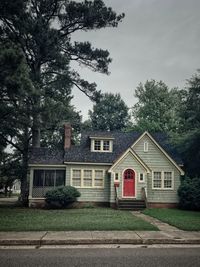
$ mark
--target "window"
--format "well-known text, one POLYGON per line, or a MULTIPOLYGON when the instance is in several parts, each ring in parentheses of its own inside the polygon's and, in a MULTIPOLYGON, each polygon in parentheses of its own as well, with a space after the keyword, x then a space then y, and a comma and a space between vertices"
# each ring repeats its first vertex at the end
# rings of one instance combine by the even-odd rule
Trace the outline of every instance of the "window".
POLYGON ((101 140, 94 140, 94 150, 96 151, 100 151, 101 149, 101 140))
POLYGON ((144 152, 148 152, 148 142, 144 142, 144 152))
POLYGON ((46 170, 45 173, 45 181, 44 186, 48 186, 53 187, 54 185, 55 175, 55 171, 50 170, 46 170))
POLYGON ((50 187, 61 186, 65 184, 65 170, 34 170, 33 181, 33 187, 50 187))
POLYGON ((95 170, 94 185, 94 187, 103 187, 104 178, 103 175, 103 170, 95 170))
POLYGON ((44 183, 44 170, 34 170, 33 182, 33 186, 36 187, 43 187, 44 183))
POLYGON ((83 173, 83 186, 86 187, 92 187, 92 170, 84 170, 83 173))
POLYGON ((83 169, 85 170, 78 169, 74 169, 72 170, 71 185, 75 187, 92 188, 103 188, 104 186, 104 170, 93 170, 83 169))
POLYGON ((155 189, 173 189, 173 172, 165 171, 167 172, 163 171, 162 172, 160 171, 155 171, 157 172, 153 172, 153 183, 152 188, 155 189))
POLYGON ((144 178, 144 174, 143 173, 139 173, 139 182, 142 182, 140 183, 145 182, 144 178))
POLYGON ((115 181, 119 181, 119 173, 115 173, 114 175, 114 179, 115 181))
POLYGON ((106 140, 104 140, 103 143, 103 150, 105 151, 109 151, 110 149, 110 141, 106 140))
POLYGON ((124 179, 129 180, 129 179, 133 179, 135 176, 135 172, 131 169, 127 169, 126 171, 125 169, 124 175, 124 179))
POLYGON ((153 181, 153 188, 161 188, 162 187, 161 172, 154 172, 153 181))
POLYGON ((61 186, 65 184, 65 171, 61 170, 56 170, 56 177, 55 186, 61 186))
POLYGON ((81 187, 81 170, 73 170, 72 173, 72 186, 79 187, 81 187))
POLYGON ((111 140, 103 140, 97 139, 99 140, 91 140, 91 151, 96 152, 112 152, 112 147, 113 141, 111 140))
POLYGON ((172 172, 164 172, 164 188, 172 188, 172 172))

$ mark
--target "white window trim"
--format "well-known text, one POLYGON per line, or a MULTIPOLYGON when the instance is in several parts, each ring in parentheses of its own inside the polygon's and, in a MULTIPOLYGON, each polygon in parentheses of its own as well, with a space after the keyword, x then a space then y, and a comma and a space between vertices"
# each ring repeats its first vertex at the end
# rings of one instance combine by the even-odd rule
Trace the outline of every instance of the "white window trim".
POLYGON ((103 189, 105 185, 105 170, 101 169, 86 169, 76 168, 72 168, 71 170, 70 185, 76 188, 89 188, 87 189, 96 188, 103 189), (92 186, 83 186, 84 170, 91 171, 92 171, 92 186), (73 183, 73 172, 74 170, 78 170, 81 171, 81 186, 74 186, 73 183), (101 186, 96 186, 94 185, 95 179, 95 171, 102 171, 103 173, 103 185, 101 186))
POLYGON ((107 153, 105 152, 109 153, 113 151, 113 140, 107 139, 92 139, 91 142, 91 152, 102 152, 107 153), (103 147, 103 142, 105 141, 109 141, 109 150, 104 150, 103 147), (95 141, 98 141, 96 140, 100 141, 100 150, 95 150, 95 141))
POLYGON ((174 171, 164 170, 166 171, 154 170, 156 171, 152 171, 152 188, 154 190, 174 190, 174 171), (164 172, 171 172, 172 174, 172 187, 170 188, 165 188, 164 185, 164 172), (161 172, 161 187, 159 188, 153 186, 154 185, 153 180, 154 182, 154 172, 161 172))
POLYGON ((120 172, 114 172, 114 182, 120 182, 120 172), (118 181, 116 178, 116 174, 118 174, 118 181))
POLYGON ((145 183, 145 174, 143 173, 138 173, 138 182, 141 183, 145 183), (140 179, 140 175, 142 174, 143 176, 143 180, 140 179))
POLYGON ((149 144, 146 140, 144 143, 144 152, 148 152, 149 148, 149 144))

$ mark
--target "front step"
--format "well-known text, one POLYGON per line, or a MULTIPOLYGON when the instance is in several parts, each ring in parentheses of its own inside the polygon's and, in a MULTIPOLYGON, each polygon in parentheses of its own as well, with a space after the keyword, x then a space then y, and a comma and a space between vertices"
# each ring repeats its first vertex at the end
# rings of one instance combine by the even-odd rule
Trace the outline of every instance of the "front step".
POLYGON ((143 200, 123 199, 119 199, 118 202, 118 209, 123 210, 141 210, 146 208, 145 203, 145 201, 143 200))

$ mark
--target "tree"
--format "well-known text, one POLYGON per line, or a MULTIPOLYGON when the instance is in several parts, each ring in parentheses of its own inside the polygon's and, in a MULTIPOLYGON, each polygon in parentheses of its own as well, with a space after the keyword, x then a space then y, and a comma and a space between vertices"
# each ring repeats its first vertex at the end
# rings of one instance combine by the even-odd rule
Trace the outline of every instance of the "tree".
POLYGON ((179 139, 177 139, 177 144, 182 155, 187 175, 190 177, 196 177, 194 176, 200 177, 200 164, 199 166, 200 158, 200 71, 198 71, 192 78, 187 81, 187 86, 185 92, 185 97, 182 106, 181 112, 180 114, 182 122, 182 129, 181 135, 179 139))
POLYGON ((140 83, 135 92, 135 96, 138 98, 138 102, 134 105, 133 110, 133 116, 135 120, 135 128, 141 131, 145 131, 146 130, 152 132, 157 132, 159 131, 168 133, 171 132, 175 132, 179 130, 180 124, 179 109, 181 105, 182 93, 175 88, 170 90, 162 81, 158 82, 151 80, 146 82, 144 85, 140 83))
POLYGON ((95 100, 99 97, 99 92, 96 91, 96 84, 88 82, 82 79, 76 71, 69 68, 70 61, 75 61, 95 71, 108 74, 108 65, 111 61, 108 50, 94 49, 89 42, 71 42, 71 35, 78 30, 86 31, 108 27, 117 27, 118 23, 122 20, 124 14, 118 15, 109 8, 107 8, 102 0, 86 1, 82 2, 62 0, 22 0, 12 1, 6 0, 0 3, 1 40, 9 40, 20 46, 24 54, 30 71, 30 75, 35 91, 32 97, 32 142, 34 147, 40 147, 43 108, 47 105, 52 104, 50 100, 55 98, 55 94, 61 93, 68 93, 72 85, 76 86, 83 92, 92 99, 95 100), (45 101, 47 97, 49 101, 45 101))
POLYGON ((73 106, 70 107, 71 93, 71 88, 75 85, 84 93, 93 100, 98 100, 100 93, 96 89, 96 84, 88 82, 82 79, 76 71, 70 68, 70 62, 75 61, 95 71, 108 74, 108 66, 111 61, 108 50, 97 49, 93 48, 89 42, 71 42, 71 35, 75 32, 80 30, 85 31, 107 27, 117 27, 118 23, 122 20, 124 14, 118 15, 105 5, 102 0, 86 1, 82 2, 62 0, 19 0, 13 1, 5 0, 0 2, 0 44, 2 48, 2 55, 7 67, 7 73, 4 69, 4 63, 0 67, 3 74, 1 75, 2 83, 0 86, 1 92, 1 103, 0 107, 2 112, 0 120, 4 126, 0 133, 1 142, 12 145, 21 154, 22 174, 21 172, 22 199, 27 203, 27 181, 26 177, 28 165, 28 153, 31 142, 34 147, 39 147, 42 139, 45 143, 50 135, 46 131, 53 132, 62 121, 69 118, 69 111, 77 117, 73 112, 73 106), (19 64, 13 64, 15 61, 15 51, 18 58, 19 64))
POLYGON ((9 153, 3 152, 2 154, 1 152, 0 163, 0 188, 4 188, 5 192, 5 196, 7 196, 8 190, 8 188, 11 188, 13 184, 14 180, 18 179, 19 169, 19 163, 17 159, 17 158, 14 157, 14 155, 10 155, 9 153))
POLYGON ((121 98, 120 94, 104 93, 100 99, 100 101, 93 106, 93 111, 89 111, 89 115, 91 123, 91 128, 97 130, 103 130, 107 131, 120 130, 124 129, 127 125, 129 121, 128 107, 125 103, 121 98))
MULTIPOLYGON (((13 157, 17 157, 17 162, 21 164, 21 173, 18 173, 18 178, 21 178, 21 188, 24 201, 25 203, 28 197, 27 186, 27 178, 26 178, 28 166, 28 155, 29 145, 31 137, 30 132, 31 122, 30 115, 31 99, 29 96, 32 92, 33 88, 31 80, 29 79, 29 75, 24 56, 19 47, 11 42, 7 41, 0 43, 0 122, 1 126, 0 131, 0 143, 2 147, 1 154, 2 156, 5 147, 9 144, 14 148, 15 155, 9 155, 8 160, 13 157)), ((9 171, 5 177, 12 180, 12 176, 9 171)))

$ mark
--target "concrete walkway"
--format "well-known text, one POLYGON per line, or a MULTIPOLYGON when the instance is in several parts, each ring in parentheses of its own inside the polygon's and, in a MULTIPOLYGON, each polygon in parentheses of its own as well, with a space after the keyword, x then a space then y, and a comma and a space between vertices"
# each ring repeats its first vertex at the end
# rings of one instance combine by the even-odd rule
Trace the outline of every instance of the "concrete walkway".
POLYGON ((183 232, 183 231, 175 227, 168 224, 157 219, 150 216, 144 214, 138 211, 133 211, 132 213, 133 215, 142 219, 156 226, 160 231, 169 232, 173 231, 174 232, 179 231, 177 232, 181 231, 183 232))

